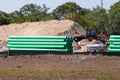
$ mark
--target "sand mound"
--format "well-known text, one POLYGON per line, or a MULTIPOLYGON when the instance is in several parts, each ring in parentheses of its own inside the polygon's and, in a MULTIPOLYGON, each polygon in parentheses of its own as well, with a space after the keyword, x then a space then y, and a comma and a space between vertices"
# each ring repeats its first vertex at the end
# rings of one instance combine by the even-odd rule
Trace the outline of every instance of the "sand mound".
POLYGON ((34 22, 30 22, 19 24, 13 24, 0 26, 0 40, 6 40, 8 36, 14 35, 23 36, 51 36, 58 35, 63 36, 61 35, 68 36, 66 35, 72 36, 74 35, 76 31, 82 34, 85 34, 85 32, 84 28, 77 23, 73 21, 69 20, 60 20, 62 21, 56 20, 52 20, 48 21, 34 22))

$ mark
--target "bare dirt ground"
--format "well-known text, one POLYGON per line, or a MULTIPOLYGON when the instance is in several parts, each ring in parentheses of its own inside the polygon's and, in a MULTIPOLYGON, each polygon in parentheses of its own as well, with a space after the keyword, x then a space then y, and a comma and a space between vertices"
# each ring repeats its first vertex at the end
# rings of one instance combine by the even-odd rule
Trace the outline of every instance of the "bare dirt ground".
POLYGON ((49 54, 46 54, 42 55, 28 55, 12 56, 6 57, 8 58, 1 56, 0 59, 0 80, 39 80, 43 79, 52 80, 73 80, 82 80, 80 79, 86 80, 90 79, 91 80, 120 80, 120 57, 118 56, 111 56, 93 55, 73 54, 71 55, 57 55, 49 54), (7 77, 9 78, 6 78, 7 77))

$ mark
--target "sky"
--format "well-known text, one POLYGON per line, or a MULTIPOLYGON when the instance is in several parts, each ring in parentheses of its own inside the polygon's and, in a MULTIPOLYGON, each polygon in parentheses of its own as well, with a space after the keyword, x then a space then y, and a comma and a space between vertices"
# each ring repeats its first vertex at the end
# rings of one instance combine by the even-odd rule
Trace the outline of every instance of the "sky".
MULTIPOLYGON (((66 2, 76 2, 80 7, 84 8, 93 9, 91 8, 98 6, 96 5, 101 5, 101 0, 1 0, 0 3, 0 11, 4 11, 5 12, 10 13, 16 10, 18 10, 23 6, 27 4, 34 3, 32 4, 36 4, 42 6, 42 4, 46 4, 46 6, 50 8, 49 12, 50 12, 58 6, 66 2)), ((110 6, 119 1, 120 0, 103 0, 103 7, 108 10, 110 6)))

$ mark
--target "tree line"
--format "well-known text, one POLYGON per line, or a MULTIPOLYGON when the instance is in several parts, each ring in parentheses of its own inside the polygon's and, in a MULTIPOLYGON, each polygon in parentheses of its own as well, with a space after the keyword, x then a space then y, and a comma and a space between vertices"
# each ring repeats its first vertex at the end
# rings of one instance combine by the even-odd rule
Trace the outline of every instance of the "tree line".
POLYGON ((11 13, 7 13, 2 11, 0 11, 0 25, 4 25, 12 23, 16 23, 31 22, 43 21, 50 20, 64 20, 68 19, 77 22, 85 28, 88 29, 93 29, 97 35, 100 32, 107 33, 108 35, 113 34, 120 34, 120 2, 116 2, 115 4, 111 5, 110 9, 108 11, 103 8, 102 8, 99 6, 97 6, 94 8, 92 10, 80 7, 77 3, 73 2, 67 2, 61 5, 60 5, 50 13, 48 13, 48 10, 51 9, 44 4, 42 6, 34 4, 31 3, 31 4, 24 5, 24 6, 20 8, 21 9, 17 11, 17 10, 11 13))

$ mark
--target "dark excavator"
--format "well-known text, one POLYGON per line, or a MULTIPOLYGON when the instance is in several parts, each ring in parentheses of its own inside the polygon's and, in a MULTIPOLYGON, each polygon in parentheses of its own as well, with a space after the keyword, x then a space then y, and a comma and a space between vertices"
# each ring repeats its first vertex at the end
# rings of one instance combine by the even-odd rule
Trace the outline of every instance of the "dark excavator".
POLYGON ((86 31, 85 35, 77 33, 76 31, 76 33, 73 37, 73 40, 77 43, 78 47, 80 47, 82 46, 78 43, 81 41, 85 39, 89 41, 87 42, 91 42, 91 43, 95 41, 96 42, 98 42, 98 44, 95 44, 95 43, 91 45, 92 44, 86 44, 83 46, 89 46, 86 48, 90 48, 90 49, 94 48, 98 48, 102 45, 101 44, 105 45, 109 44, 109 37, 106 36, 108 35, 101 33, 97 35, 95 35, 93 30, 91 29, 86 29, 86 31))
POLYGON ((109 36, 108 38, 106 34, 101 33, 97 35, 95 35, 93 30, 91 29, 86 29, 86 34, 85 35, 81 34, 78 33, 79 32, 74 32, 76 33, 73 37, 73 40, 76 42, 78 42, 84 39, 89 39, 87 40, 92 41, 93 39, 98 40, 105 44, 107 40, 108 42, 109 38, 109 36))

